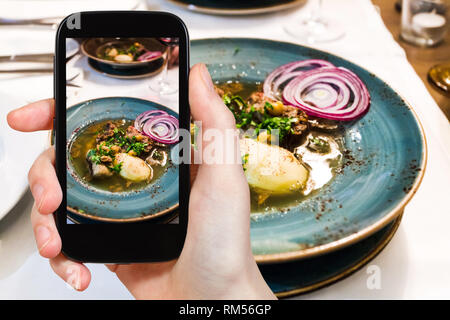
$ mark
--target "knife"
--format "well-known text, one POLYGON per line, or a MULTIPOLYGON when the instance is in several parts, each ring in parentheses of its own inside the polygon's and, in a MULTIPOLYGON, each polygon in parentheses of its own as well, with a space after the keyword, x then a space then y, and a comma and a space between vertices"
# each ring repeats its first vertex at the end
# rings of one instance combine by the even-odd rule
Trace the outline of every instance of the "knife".
POLYGON ((19 19, 0 17, 0 25, 45 25, 50 26, 57 25, 62 21, 63 17, 49 17, 45 18, 27 19, 19 19))
POLYGON ((11 73, 51 73, 53 72, 53 68, 35 68, 33 69, 18 69, 4 70, 0 70, 0 74, 11 73))
POLYGON ((12 55, 0 56, 0 62, 45 62, 52 63, 53 61, 53 57, 54 57, 53 53, 43 53, 41 54, 24 54, 12 55))

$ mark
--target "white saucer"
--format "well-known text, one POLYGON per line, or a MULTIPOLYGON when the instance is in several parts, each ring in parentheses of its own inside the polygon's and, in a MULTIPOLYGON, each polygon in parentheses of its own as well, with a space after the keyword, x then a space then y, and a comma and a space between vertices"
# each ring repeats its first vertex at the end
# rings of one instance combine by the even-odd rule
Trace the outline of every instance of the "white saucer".
POLYGON ((0 91, 0 191, 0 220, 10 211, 23 196, 28 187, 28 183, 27 176, 29 169, 37 156, 45 149, 48 144, 48 131, 43 131, 31 133, 23 133, 15 131, 8 126, 6 119, 8 112, 18 107, 25 105, 27 103, 19 98, 10 95, 4 92, 0 91))

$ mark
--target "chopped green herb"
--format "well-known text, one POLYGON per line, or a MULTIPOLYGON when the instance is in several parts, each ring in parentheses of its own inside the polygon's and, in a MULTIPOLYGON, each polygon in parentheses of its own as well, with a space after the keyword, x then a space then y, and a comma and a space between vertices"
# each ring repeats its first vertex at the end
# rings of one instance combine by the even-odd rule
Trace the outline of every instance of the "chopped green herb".
POLYGON ((242 165, 245 172, 246 168, 245 166, 248 162, 248 159, 249 155, 247 152, 246 154, 242 156, 242 165))
POLYGON ((122 167, 122 162, 119 163, 114 165, 113 165, 109 167, 108 167, 111 171, 115 171, 115 172, 119 173, 122 167))
POLYGON ((97 150, 93 149, 92 149, 88 152, 87 156, 92 162, 96 164, 100 164, 101 163, 100 158, 101 157, 98 153, 97 155, 97 150))
POLYGON ((153 153, 153 154, 152 158, 156 160, 162 160, 163 158, 163 154, 160 152, 156 150, 153 153))
POLYGON ((223 101, 234 114, 236 121, 236 127, 244 129, 253 128, 256 136, 259 134, 260 130, 264 129, 271 133, 271 130, 279 130, 279 138, 280 142, 290 133, 292 132, 292 124, 298 120, 292 117, 279 117, 281 116, 274 117, 267 111, 273 109, 273 105, 268 102, 265 103, 263 112, 258 111, 252 106, 248 107, 247 103, 239 96, 232 96, 225 94, 223 97, 223 101))

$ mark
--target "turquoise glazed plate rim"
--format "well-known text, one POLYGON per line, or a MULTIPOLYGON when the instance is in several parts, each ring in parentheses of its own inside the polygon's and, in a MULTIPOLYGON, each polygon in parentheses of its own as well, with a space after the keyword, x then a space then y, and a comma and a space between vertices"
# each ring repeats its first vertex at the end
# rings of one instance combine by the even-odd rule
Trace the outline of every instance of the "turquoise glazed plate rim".
MULTIPOLYGON (((120 223, 129 222, 136 222, 160 217, 178 208, 178 166, 174 165, 169 166, 166 172, 154 182, 140 190, 116 193, 101 190, 89 185, 78 176, 68 158, 67 163, 67 210, 83 218, 99 221, 120 223)), ((142 112, 149 110, 163 110, 178 118, 177 112, 157 103, 147 100, 129 97, 102 97, 77 103, 67 109, 67 131, 66 136, 67 142, 66 151, 67 153, 74 138, 85 127, 96 122, 109 119, 133 119, 142 112)))
POLYGON ((202 62, 206 64, 214 81, 238 80, 244 82, 262 82, 270 71, 283 64, 297 60, 312 59, 323 59, 353 71, 366 83, 372 98, 372 104, 369 112, 357 121, 345 124, 345 149, 349 150, 354 156, 353 162, 344 168, 344 173, 338 175, 314 195, 285 212, 252 219, 251 224, 252 251, 258 263, 276 263, 312 257, 334 251, 362 240, 385 226, 399 215, 418 189, 425 171, 427 159, 427 148, 424 130, 412 106, 385 82, 367 70, 345 59, 330 53, 287 42, 250 38, 211 38, 191 41, 191 64, 202 62), (320 209, 320 205, 325 208, 323 213, 320 209))
POLYGON ((281 264, 265 264, 259 268, 265 280, 278 298, 286 298, 311 292, 333 284, 351 275, 366 265, 381 253, 393 238, 400 225, 402 218, 402 213, 386 226, 364 239, 354 244, 333 252, 310 259, 294 261, 281 264))
POLYGON ((254 15, 271 13, 291 9, 305 4, 306 0, 297 0, 283 1, 280 3, 275 2, 265 6, 253 7, 249 6, 240 8, 236 8, 217 5, 213 6, 202 5, 189 3, 189 1, 177 0, 167 0, 173 4, 190 11, 204 14, 217 15, 254 15))

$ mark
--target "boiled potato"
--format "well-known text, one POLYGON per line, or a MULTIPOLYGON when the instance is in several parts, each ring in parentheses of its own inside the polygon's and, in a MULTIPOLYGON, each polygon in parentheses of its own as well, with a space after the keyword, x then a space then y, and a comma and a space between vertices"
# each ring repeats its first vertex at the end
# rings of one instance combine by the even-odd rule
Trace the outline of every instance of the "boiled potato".
POLYGON ((120 54, 114 57, 114 59, 115 61, 120 62, 132 62, 133 60, 133 58, 131 56, 123 54, 120 54))
POLYGON ((136 182, 138 182, 146 180, 150 180, 152 177, 152 169, 141 159, 137 157, 132 156, 126 153, 120 153, 116 155, 114 162, 117 164, 122 163, 119 174, 124 178, 136 182))
POLYGON ((246 138, 240 140, 240 149, 243 160, 244 172, 248 182, 251 188, 258 193, 266 195, 283 195, 298 191, 304 188, 308 178, 309 172, 291 152, 278 146, 273 146, 251 139, 246 138))

